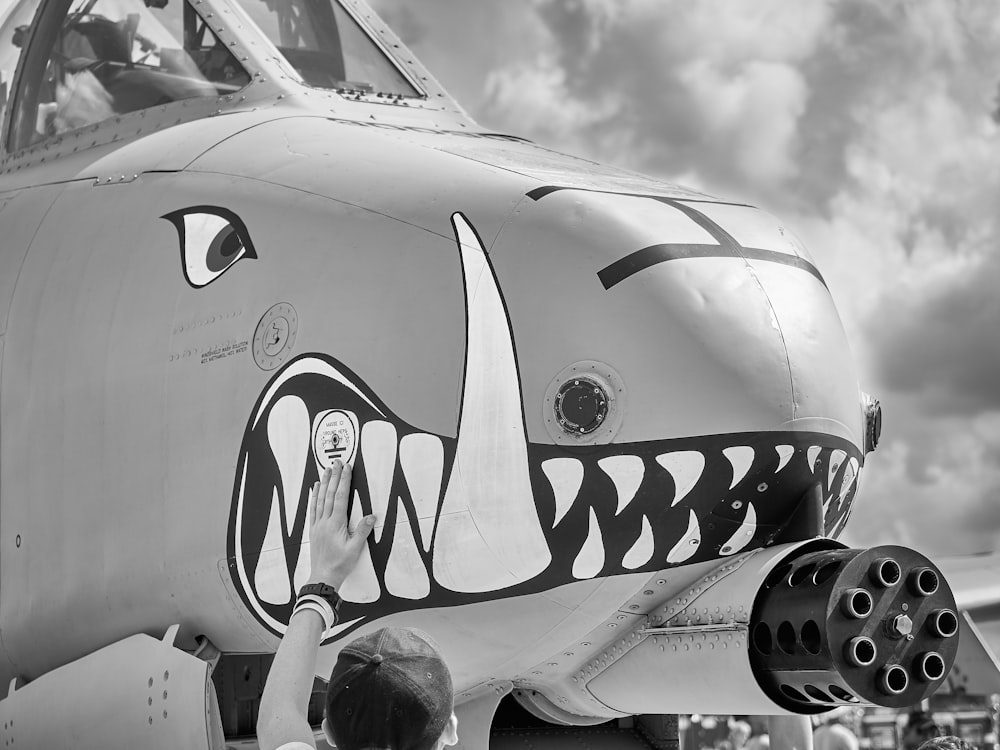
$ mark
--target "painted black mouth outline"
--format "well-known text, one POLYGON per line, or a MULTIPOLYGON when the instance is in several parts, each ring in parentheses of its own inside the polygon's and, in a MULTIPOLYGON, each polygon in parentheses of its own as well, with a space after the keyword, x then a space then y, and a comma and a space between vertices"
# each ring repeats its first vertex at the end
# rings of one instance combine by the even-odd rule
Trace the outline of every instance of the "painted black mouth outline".
MULTIPOLYGON (((433 578, 436 539, 424 550, 406 475, 397 451, 389 496, 403 503, 390 502, 381 539, 370 538, 369 548, 381 593, 376 603, 343 602, 340 620, 351 624, 333 637, 338 638, 367 622, 408 609, 454 606, 536 593, 578 580, 573 567, 590 533, 592 513, 601 529, 605 561, 592 577, 648 572, 719 558, 753 505, 757 521, 752 536, 729 554, 769 544, 784 528, 804 493, 818 482, 823 489, 826 532, 832 536, 844 526, 856 492, 861 454, 849 441, 821 433, 793 432, 753 432, 581 447, 531 443, 527 446, 532 489, 542 531, 553 557, 546 570, 529 580, 500 590, 473 593, 448 590, 433 578), (429 579, 429 594, 420 600, 392 595, 386 585, 385 576, 400 506, 405 510, 429 579), (557 519, 555 494, 543 466, 553 459, 579 460, 584 471, 582 490, 562 517, 557 519), (631 501, 619 512, 615 484, 598 462, 613 456, 636 456, 643 461, 646 475, 631 501), (705 456, 705 466, 696 484, 674 505, 677 482, 655 457, 681 451, 696 451, 705 456), (655 542, 647 562, 631 569, 621 563, 642 534, 644 517, 648 522, 655 542), (698 520, 701 540, 694 554, 676 563, 666 557, 686 537, 692 512, 698 520), (734 466, 722 451, 734 448, 753 448, 753 460, 743 477, 734 483, 734 466), (780 444, 793 450, 784 462, 776 447, 780 444)), ((260 416, 244 438, 237 475, 246 479, 241 535, 244 549, 236 550, 237 505, 244 482, 238 482, 234 493, 226 552, 237 590, 251 612, 261 606, 276 623, 287 624, 293 602, 269 606, 234 573, 238 564, 245 564, 252 581, 253 548, 263 540, 273 491, 285 502, 266 435, 270 408, 287 395, 303 399, 311 421, 331 407, 355 412, 362 430, 370 422, 390 422, 400 443, 407 435, 430 435, 402 421, 344 365, 324 354, 304 354, 289 362, 271 380, 276 383, 289 367, 310 359, 328 364, 351 380, 357 392, 321 374, 306 371, 289 379, 263 403, 271 387, 265 389, 254 413, 260 416)), ((304 529, 307 488, 318 478, 317 462, 311 451, 306 458, 295 520, 286 540, 285 557, 291 580, 304 529)), ((363 451, 354 462, 354 484, 364 513, 373 512, 363 451)), ((444 461, 437 513, 441 507, 455 458, 458 438, 434 436, 442 442, 444 461)), ((261 620, 270 631, 281 636, 281 629, 261 620)))

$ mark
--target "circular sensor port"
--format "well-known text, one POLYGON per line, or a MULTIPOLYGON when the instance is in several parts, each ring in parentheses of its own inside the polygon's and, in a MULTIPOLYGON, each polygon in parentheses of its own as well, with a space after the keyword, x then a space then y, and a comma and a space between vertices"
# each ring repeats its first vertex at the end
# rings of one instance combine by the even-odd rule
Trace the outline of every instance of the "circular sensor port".
POLYGON ((627 394, 623 380, 611 365, 594 360, 582 360, 563 368, 547 385, 542 406, 542 417, 545 430, 556 445, 577 445, 606 444, 612 441, 622 425, 627 394))
POLYGON ((557 391, 554 401, 554 406, 556 419, 561 428, 568 433, 586 435, 599 429, 608 415, 609 407, 609 396, 603 386, 595 380, 585 377, 578 377, 565 382, 557 391))

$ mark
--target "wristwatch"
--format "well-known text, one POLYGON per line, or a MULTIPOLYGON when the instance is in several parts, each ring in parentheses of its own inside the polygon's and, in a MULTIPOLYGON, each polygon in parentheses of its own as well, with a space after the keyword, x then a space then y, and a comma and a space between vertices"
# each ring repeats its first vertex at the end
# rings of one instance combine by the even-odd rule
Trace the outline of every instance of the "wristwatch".
POLYGON ((339 613, 341 602, 341 598, 334 587, 323 583, 314 583, 304 585, 300 590, 298 596, 313 595, 320 597, 329 603, 335 613, 339 613))

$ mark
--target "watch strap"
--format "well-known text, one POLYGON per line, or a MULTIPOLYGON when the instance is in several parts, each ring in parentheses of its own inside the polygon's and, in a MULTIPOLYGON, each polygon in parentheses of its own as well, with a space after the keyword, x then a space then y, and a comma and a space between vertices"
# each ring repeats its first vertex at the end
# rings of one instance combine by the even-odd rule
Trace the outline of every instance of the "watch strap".
POLYGON ((324 583, 311 583, 303 586, 299 592, 299 598, 308 595, 314 595, 328 602, 330 606, 335 613, 339 612, 341 602, 341 598, 334 587, 324 583))

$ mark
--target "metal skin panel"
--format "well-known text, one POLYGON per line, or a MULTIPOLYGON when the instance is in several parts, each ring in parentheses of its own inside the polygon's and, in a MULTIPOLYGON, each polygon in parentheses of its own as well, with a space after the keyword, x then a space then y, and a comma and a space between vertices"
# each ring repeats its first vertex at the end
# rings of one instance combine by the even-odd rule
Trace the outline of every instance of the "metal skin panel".
POLYGON ((217 711, 213 713, 209 664, 173 647, 170 643, 144 635, 134 635, 68 664, 24 686, 13 688, 0 703, 0 737, 6 746, 37 748, 63 747, 68 742, 80 750, 137 747, 153 750, 183 748, 221 750, 223 737, 217 711))
POLYGON ((467 214, 489 248, 507 215, 536 183, 530 179, 486 165, 440 153, 435 147, 467 142, 482 143, 505 142, 504 138, 452 132, 420 133, 419 125, 367 123, 306 116, 265 123, 220 143, 191 164, 190 171, 234 174, 285 186, 382 213, 451 239, 454 235, 449 216, 457 210, 467 214), (247 153, 256 154, 253 160, 245 159, 247 153))
MULTIPOLYGON (((641 632, 652 623, 644 619, 632 633, 618 633, 619 640, 579 670, 570 691, 589 694, 611 709, 626 713, 695 713, 705 704, 719 707, 719 713, 769 715, 790 713, 763 694, 750 666, 748 628, 753 603, 764 578, 780 562, 796 552, 819 544, 832 549, 841 546, 837 543, 815 541, 778 546, 741 555, 718 567, 677 601, 665 601, 651 620, 662 624, 652 633, 641 632), (671 627, 702 625, 702 632, 669 633, 671 627), (683 680, 669 678, 683 673, 683 680), (721 695, 719 685, 727 686, 721 695)), ((571 706, 586 699, 570 697, 571 706)))
POLYGON ((0 193, 0 224, 3 228, 2 233, 3 241, 0 256, 0 336, 6 331, 8 314, 16 283, 31 240, 49 208, 61 189, 61 186, 48 186, 19 191, 14 190, 0 193))
POLYGON ((609 289, 604 289, 597 272, 637 250, 660 243, 709 244, 715 241, 683 213, 652 199, 564 189, 539 200, 526 200, 506 225, 492 252, 510 298, 514 328, 533 326, 536 334, 521 344, 529 437, 546 441, 544 395, 548 384, 565 366, 589 358, 610 364, 620 373, 627 389, 624 420, 615 442, 648 441, 668 434, 678 437, 773 429, 792 416, 787 357, 779 331, 773 326, 767 299, 740 259, 699 258, 661 263, 635 274, 609 289), (621 335, 630 325, 643 330, 642 336, 621 335), (538 269, 530 275, 518 271, 528 263, 538 269), (565 289, 575 290, 571 299, 562 299, 565 289))
POLYGON ((201 175, 174 177, 147 175, 128 185, 113 188, 71 187, 54 209, 30 256, 12 309, 17 333, 9 338, 4 384, 4 426, 21 426, 22 440, 4 443, 4 527, 23 536, 23 546, 3 548, 4 634, 17 654, 33 655, 19 664, 24 674, 35 675, 118 636, 152 627, 172 616, 183 622, 182 637, 204 632, 223 650, 259 650, 265 645, 258 627, 252 637, 234 606, 221 606, 227 593, 215 570, 226 555, 226 530, 239 446, 249 407, 271 375, 257 367, 247 345, 262 314, 277 300, 295 306, 301 322, 295 352, 337 350, 375 385, 409 403, 428 402, 438 406, 436 428, 454 431, 463 352, 461 275, 452 244, 420 230, 349 206, 228 177, 201 175), (204 292, 184 282, 176 229, 160 215, 220 194, 245 218, 259 257, 239 261, 204 292), (86 621, 105 625, 66 637, 62 621, 66 606, 86 621), (52 498, 61 511, 53 514, 48 503, 15 503, 24 496, 52 498), (111 217, 99 209, 113 192, 119 210, 111 217), (372 304, 385 296, 398 300, 398 307, 372 304), (234 341, 231 357, 210 358, 234 341), (429 328, 437 333, 431 341, 419 334, 429 328))

